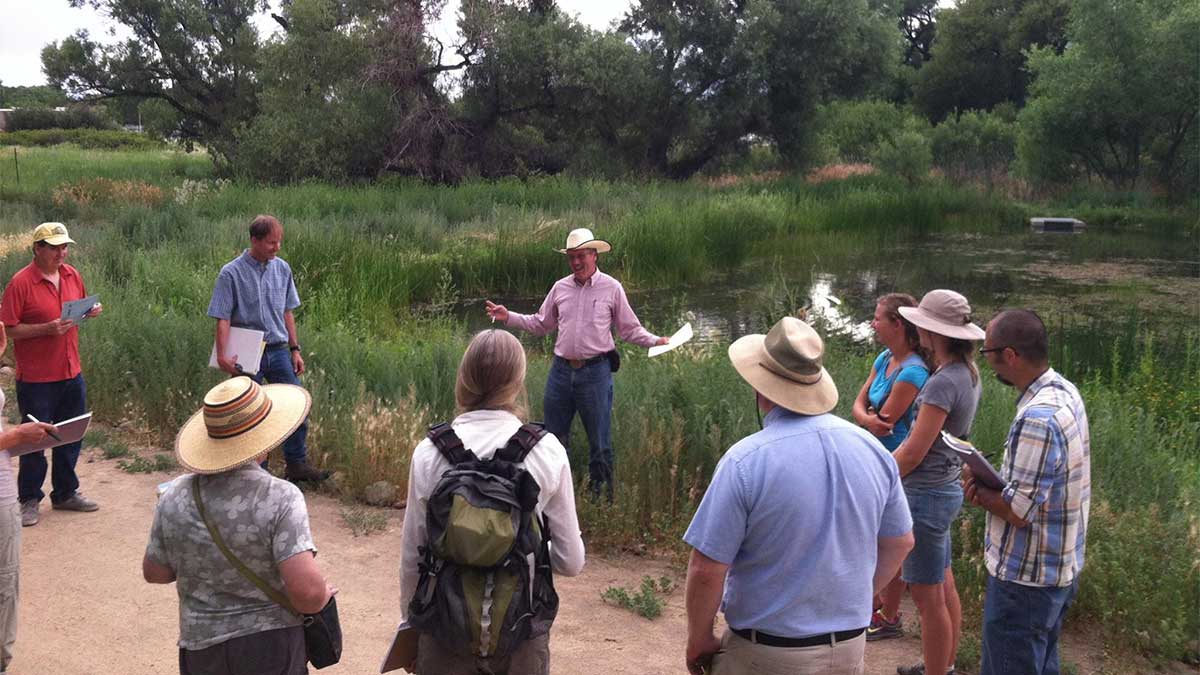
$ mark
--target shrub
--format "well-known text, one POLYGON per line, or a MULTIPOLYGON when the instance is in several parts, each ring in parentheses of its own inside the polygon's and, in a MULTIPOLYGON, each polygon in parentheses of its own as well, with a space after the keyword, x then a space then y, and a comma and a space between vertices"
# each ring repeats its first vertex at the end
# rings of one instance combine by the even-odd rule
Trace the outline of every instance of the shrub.
POLYGON ((61 111, 46 109, 18 109, 9 113, 8 129, 13 132, 22 131, 56 129, 64 130, 85 129, 103 130, 113 128, 113 124, 91 108, 81 107, 61 111))
POLYGON ((877 168, 884 172, 903 178, 911 184, 916 184, 927 176, 932 164, 932 154, 929 139, 917 131, 905 131, 894 139, 882 141, 874 154, 874 162, 877 168))
POLYGON ((80 129, 49 129, 43 130, 15 131, 8 133, 0 134, 0 145, 9 146, 51 146, 70 143, 86 149, 132 150, 150 150, 164 148, 163 143, 152 138, 140 134, 114 130, 80 129))
POLYGON ((1004 119, 1003 113, 969 111, 956 118, 950 118, 933 128, 930 133, 930 140, 933 163, 954 179, 978 178, 982 177, 991 178, 1006 171, 1016 156, 1016 126, 1013 121, 1004 119))
POLYGON ((859 163, 868 161, 875 155, 878 148, 883 142, 894 142, 897 136, 906 130, 921 131, 928 126, 910 110, 887 102, 866 100, 862 101, 837 101, 826 105, 821 108, 816 122, 819 128, 818 135, 821 159, 827 162, 859 163))

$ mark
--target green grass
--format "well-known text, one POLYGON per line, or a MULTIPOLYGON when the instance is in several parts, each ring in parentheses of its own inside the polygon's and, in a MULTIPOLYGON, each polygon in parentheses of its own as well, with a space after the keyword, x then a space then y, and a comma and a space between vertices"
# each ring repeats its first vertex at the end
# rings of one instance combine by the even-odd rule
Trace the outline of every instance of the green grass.
POLYGON ((167 472, 174 470, 177 466, 175 460, 169 455, 162 453, 156 453, 151 460, 141 455, 134 455, 128 459, 122 459, 118 461, 118 468, 129 473, 144 473, 167 472))
POLYGON ((385 531, 388 524, 387 514, 377 511, 371 510, 355 505, 343 506, 340 513, 343 522, 351 531, 354 537, 367 536, 385 531))
MULTIPOLYGON (((255 213, 274 212, 285 222, 284 256, 293 267, 304 304, 298 312, 313 402, 309 440, 313 461, 343 473, 350 494, 379 479, 406 489, 410 454, 431 423, 452 418, 455 370, 470 334, 447 310, 454 298, 494 294, 538 296, 564 272, 561 259, 552 253, 570 227, 591 226, 617 246, 603 264, 632 290, 680 287, 747 272, 759 283, 737 332, 761 331, 802 303, 803 280, 824 269, 874 270, 898 255, 906 261, 925 236, 955 232, 965 253, 980 234, 1008 239, 1024 247, 1048 245, 1027 238, 1025 217, 1055 206, 1018 204, 987 194, 934 182, 913 188, 883 176, 814 185, 790 178, 717 189, 698 183, 622 183, 560 178, 467 183, 457 188, 433 187, 401 179, 351 187, 309 183, 279 187, 206 182, 201 196, 193 185, 178 193, 184 182, 211 179, 206 159, 165 153, 95 152, 63 147, 21 150, 22 184, 16 187, 0 154, 0 234, 21 235, 40 220, 66 220, 78 242, 71 257, 107 309, 80 336, 91 403, 99 420, 129 420, 169 444, 180 424, 200 406, 203 393, 223 376, 206 367, 214 327, 205 314, 216 272, 245 245, 247 223, 255 213), (169 195, 161 205, 55 203, 55 189, 96 177, 143 181, 169 195)), ((1054 363, 1082 387, 1093 427, 1093 509, 1088 558, 1073 616, 1097 622, 1111 645, 1132 645, 1163 658, 1182 658, 1200 629, 1200 525, 1196 505, 1200 495, 1200 341, 1194 324, 1169 326, 1115 305, 1103 322, 1052 323, 1054 363)), ((724 450, 759 427, 751 391, 729 366, 723 346, 697 344, 653 360, 625 345, 612 423, 618 481, 615 503, 591 500, 580 486, 578 507, 589 548, 683 553, 682 535, 724 450)), ((969 628, 977 626, 982 596, 982 513, 968 507, 956 535, 956 569, 969 628)), ((1013 414, 1013 393, 985 373, 985 388, 973 438, 996 457, 1013 414)), ((874 349, 830 339, 828 365, 843 394, 838 413, 847 416, 853 393, 868 373, 874 349)), ((1103 205, 1129 217, 1104 219, 1103 236, 1069 240, 1105 256, 1145 242, 1136 223, 1152 205, 1103 205)), ((539 419, 551 340, 523 337, 530 350, 527 384, 533 419, 539 419)), ((894 282, 917 289, 956 284, 964 277, 936 260, 920 270, 900 265, 894 282)), ((577 480, 586 474, 586 441, 577 425, 570 455, 577 480)), ((1155 220, 1189 233, 1190 211, 1153 209, 1155 220)), ((28 262, 28 250, 19 244, 0 259, 4 279, 28 262)), ((157 471, 168 457, 121 459, 127 471, 157 471)), ((685 317, 660 317, 650 330, 667 333, 685 317)), ((1000 277, 989 292, 1003 298, 1007 283, 1000 277)), ((120 452, 114 442, 100 441, 106 452, 120 452)))

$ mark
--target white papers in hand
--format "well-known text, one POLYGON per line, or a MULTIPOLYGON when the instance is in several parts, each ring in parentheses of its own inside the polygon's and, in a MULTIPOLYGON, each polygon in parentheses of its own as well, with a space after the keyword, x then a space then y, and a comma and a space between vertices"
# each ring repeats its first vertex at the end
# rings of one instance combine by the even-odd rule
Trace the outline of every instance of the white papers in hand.
MULTIPOLYGON (((235 327, 231 327, 227 345, 225 351, 226 355, 237 355, 236 363, 241 367, 244 374, 253 375, 258 372, 265 345, 263 331, 235 327)), ((219 369, 215 340, 210 358, 209 367, 219 369)))
POLYGON ((691 340, 693 336, 693 330, 689 321, 683 325, 676 333, 669 338, 668 344, 652 346, 649 350, 649 356, 654 357, 672 350, 691 340))
POLYGON ((64 321, 69 320, 78 325, 86 318, 86 314, 98 303, 98 295, 93 295, 77 300, 64 302, 62 306, 62 311, 60 319, 64 321))

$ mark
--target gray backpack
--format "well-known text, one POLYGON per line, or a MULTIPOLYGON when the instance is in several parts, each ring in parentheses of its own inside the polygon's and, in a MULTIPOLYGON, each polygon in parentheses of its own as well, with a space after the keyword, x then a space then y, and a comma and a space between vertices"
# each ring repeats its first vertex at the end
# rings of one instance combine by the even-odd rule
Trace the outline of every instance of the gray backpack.
POLYGON ((430 634, 451 652, 482 657, 508 656, 520 643, 548 632, 557 612, 558 598, 553 586, 549 549, 549 522, 534 515, 540 488, 520 464, 546 433, 540 424, 524 424, 491 459, 481 460, 465 447, 448 423, 432 426, 427 435, 452 466, 444 472, 429 499, 427 513, 427 544, 420 547, 420 578, 408 611, 409 621, 419 631, 430 634))

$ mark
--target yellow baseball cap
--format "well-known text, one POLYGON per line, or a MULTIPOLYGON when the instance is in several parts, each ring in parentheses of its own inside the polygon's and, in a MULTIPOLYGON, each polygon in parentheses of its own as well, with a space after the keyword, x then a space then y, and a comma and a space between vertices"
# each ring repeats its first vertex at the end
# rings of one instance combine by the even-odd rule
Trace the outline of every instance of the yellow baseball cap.
POLYGON ((76 243, 70 237, 67 229, 64 224, 56 222, 47 222, 39 225, 33 232, 33 239, 34 243, 42 241, 54 246, 65 244, 76 243))

